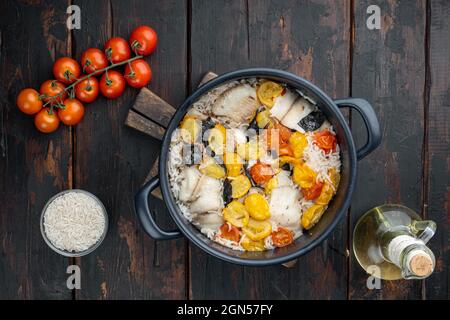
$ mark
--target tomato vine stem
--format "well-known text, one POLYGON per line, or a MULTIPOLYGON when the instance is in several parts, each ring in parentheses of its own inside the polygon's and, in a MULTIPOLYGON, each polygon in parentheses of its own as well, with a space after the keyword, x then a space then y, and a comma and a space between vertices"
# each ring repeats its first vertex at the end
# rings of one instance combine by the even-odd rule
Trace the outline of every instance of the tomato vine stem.
MULTIPOLYGON (((132 61, 143 58, 143 56, 141 55, 137 55, 134 57, 117 63, 113 63, 104 68, 95 71, 82 77, 77 79, 77 80, 66 87, 65 87, 63 91, 54 96, 48 97, 50 96, 45 96, 45 98, 47 98, 51 101, 45 102, 44 107, 48 105, 49 103, 53 102, 59 98, 65 93, 72 89, 79 83, 86 79, 88 79, 93 76, 95 76, 103 72, 107 72, 109 70, 114 68, 128 63, 128 64, 132 61)), ((51 104, 51 109, 55 107, 62 108, 60 107, 64 105, 58 101, 57 106, 52 106, 51 104)), ((43 98, 44 95, 39 96, 43 98)), ((70 93, 69 96, 71 96, 70 93)))

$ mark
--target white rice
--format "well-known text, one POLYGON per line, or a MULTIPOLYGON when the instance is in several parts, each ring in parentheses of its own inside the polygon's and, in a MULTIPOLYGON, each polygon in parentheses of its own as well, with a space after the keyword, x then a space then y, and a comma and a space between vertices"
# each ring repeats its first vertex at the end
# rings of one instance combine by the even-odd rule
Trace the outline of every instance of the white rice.
POLYGON ((99 204, 96 199, 84 193, 73 191, 64 194, 54 199, 48 206, 44 214, 44 219, 43 223, 45 233, 48 239, 56 248, 70 252, 81 252, 90 248, 98 242, 106 227, 106 223, 102 208, 99 204))
POLYGON ((331 182, 329 177, 328 170, 333 168, 340 172, 340 154, 339 145, 336 146, 336 150, 327 154, 314 143, 313 142, 313 135, 315 134, 314 133, 305 133, 308 141, 308 145, 305 149, 303 153, 303 159, 308 166, 317 173, 319 181, 326 181, 331 182))

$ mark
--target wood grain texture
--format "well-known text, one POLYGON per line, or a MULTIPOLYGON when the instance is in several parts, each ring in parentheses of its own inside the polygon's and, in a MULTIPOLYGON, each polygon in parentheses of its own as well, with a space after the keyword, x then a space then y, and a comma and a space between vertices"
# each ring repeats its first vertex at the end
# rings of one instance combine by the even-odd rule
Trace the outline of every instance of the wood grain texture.
MULTIPOLYGON (((244 67, 257 66, 272 67, 290 71, 309 79, 322 88, 332 96, 347 96, 349 79, 349 49, 350 11, 349 2, 338 3, 330 1, 225 1, 220 3, 209 1, 193 1, 192 12, 191 49, 192 87, 194 87, 205 70, 211 69, 219 74, 244 67)), ((292 268, 288 269, 282 266, 276 266, 264 268, 254 268, 231 265, 208 256, 195 247, 191 246, 190 285, 190 297, 195 299, 208 298, 264 299, 314 299, 329 298, 344 299, 346 295, 346 272, 347 268, 346 245, 346 225, 343 221, 336 229, 332 236, 320 246, 304 257, 292 268)))
MULTIPOLYGON (((82 281, 82 290, 76 293, 78 299, 142 299, 153 298, 173 299, 186 297, 185 266, 185 239, 163 242, 155 242, 143 231, 134 213, 133 199, 159 153, 160 142, 124 126, 124 122, 129 108, 137 95, 137 90, 128 87, 123 96, 116 100, 108 100, 101 98, 89 105, 85 118, 76 131, 76 186, 94 192, 104 203, 110 216, 110 228, 105 243, 93 254, 81 259, 82 281)), ((74 32, 76 47, 76 56, 80 56, 83 50, 92 46, 101 48, 110 36, 120 36, 127 39, 132 29, 143 24, 150 25, 161 35, 157 49, 148 60, 155 76, 148 87, 171 105, 178 105, 185 98, 186 74, 186 5, 185 1, 143 2, 113 1, 74 1, 82 10, 82 30, 74 32)), ((162 204, 153 203, 152 210, 157 211, 156 219, 164 228, 171 223, 162 204)))
POLYGON ((125 124, 127 126, 145 134, 153 138, 158 140, 162 140, 165 132, 165 128, 161 126, 140 114, 136 112, 132 109, 130 109, 126 117, 125 124))
MULTIPOLYGON (((426 9, 424 1, 384 1, 363 0, 355 2, 355 36, 352 80, 352 96, 363 97, 372 103, 381 125, 383 137, 381 146, 365 159, 359 162, 357 187, 351 207, 351 231, 361 215, 370 208, 385 203, 398 203, 406 205, 419 213, 422 211, 422 185, 423 165, 421 157, 422 153, 424 132, 425 42, 426 9), (369 30, 366 25, 367 7, 374 4, 381 8, 381 30, 369 30)), ((422 281, 382 281, 380 290, 369 290, 366 286, 367 276, 352 254, 350 268, 349 299, 422 299, 422 281)), ((352 129, 357 145, 363 145, 365 137, 365 128, 357 116, 352 117, 352 129)))
MULTIPOLYGON (((0 204, 0 299, 123 299, 172 298, 279 299, 449 299, 449 215, 449 159, 450 43, 450 3, 445 0, 342 0, 269 1, 265 0, 215 0, 121 1, 116 0, 26 1, 2 0, 0 6, 0 204), (362 97, 373 103, 383 130, 382 146, 359 164, 359 175, 348 227, 343 221, 331 237, 289 269, 279 266, 260 268, 241 267, 222 262, 205 254, 182 239, 168 242, 154 242, 141 228, 134 212, 133 196, 148 177, 156 174, 160 142, 123 125, 138 91, 129 87, 122 98, 112 101, 102 98, 86 107, 85 120, 73 130, 63 126, 55 133, 46 136, 35 131, 32 117, 20 113, 15 106, 15 96, 24 87, 38 88, 43 81, 52 78, 51 68, 54 60, 65 54, 78 59, 87 47, 101 47, 111 35, 128 38, 130 31, 141 23, 155 28, 160 37, 156 53, 148 57, 154 76, 149 88, 170 105, 177 107, 197 85, 206 71, 211 70, 219 74, 239 68, 261 66, 288 70, 312 81, 333 97, 362 97), (367 209, 385 202, 403 203, 439 224, 437 234, 429 243, 437 258, 436 272, 425 281, 382 282, 382 290, 367 290, 366 285, 367 276, 348 252, 348 241, 356 221, 367 209), (66 267, 73 261, 53 253, 42 240, 39 228, 39 218, 42 207, 53 194, 71 187, 86 189, 99 196, 107 208, 110 219, 110 230, 103 245, 91 255, 76 260, 81 267, 82 289, 73 295, 66 287, 66 267), (81 6, 82 29, 69 34, 65 26, 66 10, 69 2, 81 6), (366 28, 367 7, 374 4, 381 6, 382 30, 370 30, 366 28)), ((163 202, 152 198, 152 208, 159 224, 168 229, 173 225, 165 212, 163 202)), ((359 146, 365 141, 365 130, 359 118, 352 113, 352 130, 359 146)), ((133 119, 145 131, 146 121, 136 112, 133 119)), ((158 121, 167 122, 168 114, 158 121)))
POLYGON ((176 110, 176 109, 169 104, 149 89, 144 87, 140 91, 136 98, 135 102, 132 107, 132 108, 158 124, 164 127, 168 126, 169 122, 176 110))
POLYGON ((427 206, 425 210, 427 218, 435 221, 438 226, 436 235, 430 242, 430 246, 436 257, 436 271, 425 281, 426 299, 450 299, 450 280, 448 264, 450 260, 450 189, 449 185, 450 177, 450 130, 449 126, 450 112, 450 43, 449 39, 450 29, 450 1, 430 1, 430 34, 429 47, 430 59, 429 63, 430 69, 430 79, 428 117, 428 177, 428 186, 427 206))
POLYGON ((51 251, 42 238, 39 224, 41 211, 47 200, 56 193, 70 187, 70 172, 71 142, 69 128, 62 126, 57 132, 47 135, 39 133, 34 127, 33 117, 20 113, 15 104, 15 99, 20 90, 26 87, 33 87, 39 89, 40 84, 51 77, 51 67, 55 58, 66 54, 68 38, 65 26, 65 11, 67 4, 63 1, 51 4, 31 2, 0 1, 0 10, 2 17, 0 23, 0 189, 0 299, 71 299, 72 292, 66 286, 66 269, 70 260, 51 251))

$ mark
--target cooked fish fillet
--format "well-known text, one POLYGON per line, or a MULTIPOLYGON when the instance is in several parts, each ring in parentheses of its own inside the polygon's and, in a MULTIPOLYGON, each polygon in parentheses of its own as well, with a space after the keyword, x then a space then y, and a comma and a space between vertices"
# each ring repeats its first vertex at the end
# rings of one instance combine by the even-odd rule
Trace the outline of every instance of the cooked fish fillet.
POLYGON ((201 228, 212 229, 216 229, 220 227, 224 222, 223 218, 217 213, 213 212, 214 213, 208 213, 200 214, 196 215, 193 219, 193 222, 201 226, 201 228))
POLYGON ((183 202, 187 202, 191 201, 195 189, 199 181, 202 174, 200 172, 194 165, 190 167, 186 167, 181 171, 182 180, 178 196, 179 200, 183 202))
POLYGON ((250 123, 254 117, 259 106, 256 96, 256 90, 248 84, 241 84, 227 90, 222 94, 219 97, 214 103, 212 108, 212 112, 216 117, 236 123, 240 124, 245 123, 250 123))
POLYGON ((287 227, 293 229, 298 229, 300 222, 300 214, 301 210, 299 202, 299 191, 293 187, 287 186, 276 188, 272 191, 270 199, 270 207, 271 219, 279 225, 287 227))
POLYGON ((210 212, 217 212, 223 208, 222 187, 222 183, 220 180, 204 175, 200 179, 194 191, 193 196, 194 201, 191 203, 190 208, 192 214, 210 212))
POLYGON ((300 96, 298 99, 296 99, 291 108, 284 116, 281 121, 282 124, 287 127, 304 133, 304 129, 299 126, 299 121, 305 117, 314 110, 309 102, 300 96))
POLYGON ((286 90, 286 93, 282 96, 275 98, 275 102, 273 106, 270 110, 270 112, 271 116, 277 118, 275 119, 281 120, 289 110, 292 105, 299 95, 290 90, 286 90))

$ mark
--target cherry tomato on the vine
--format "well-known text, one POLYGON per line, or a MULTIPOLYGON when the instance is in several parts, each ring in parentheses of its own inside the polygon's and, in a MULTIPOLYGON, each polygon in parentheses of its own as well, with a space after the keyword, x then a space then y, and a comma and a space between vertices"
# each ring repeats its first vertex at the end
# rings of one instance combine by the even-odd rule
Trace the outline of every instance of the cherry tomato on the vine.
POLYGON ((104 50, 105 53, 107 58, 113 63, 118 63, 126 60, 130 58, 131 54, 131 51, 127 41, 124 39, 120 37, 114 37, 110 39, 109 39, 105 45, 104 50))
POLYGON ((50 105, 54 106, 63 102, 67 96, 67 92, 65 92, 65 85, 60 82, 56 80, 47 80, 41 84, 40 89, 40 94, 42 95, 42 99, 45 103, 49 102, 51 104, 50 105))
POLYGON ((81 57, 81 64, 83 71, 89 74, 90 74, 101 69, 102 69, 106 68, 108 64, 108 60, 104 52, 97 48, 88 48, 88 49, 84 51, 81 57))
POLYGON ((119 97, 123 92, 125 88, 126 83, 124 78, 122 74, 115 70, 111 70, 104 73, 100 81, 100 90, 103 95, 109 99, 113 99, 119 97))
POLYGON ((60 121, 58 117, 57 112, 56 110, 50 111, 50 108, 43 108, 42 110, 35 115, 34 122, 36 127, 40 132, 47 133, 53 132, 57 130, 59 126, 60 121))
POLYGON ((157 43, 157 34, 155 30, 148 26, 139 26, 132 31, 129 41, 130 45, 132 49, 136 54, 145 56, 151 54, 155 50, 157 43))
POLYGON ((43 106, 43 102, 41 100, 39 96, 39 92, 36 90, 31 88, 28 88, 21 90, 17 97, 16 102, 16 103, 18 107, 22 112, 30 115, 34 114, 38 112, 42 109, 43 106))
POLYGON ((84 115, 84 107, 82 103, 78 100, 77 99, 69 98, 64 101, 64 108, 60 109, 58 112, 58 116, 59 118, 64 124, 69 125, 75 125, 79 123, 82 119, 84 115))
POLYGON ((71 58, 67 57, 62 57, 55 61, 53 68, 53 73, 56 79, 60 81, 65 84, 69 84, 77 80, 81 73, 80 67, 77 61, 71 58))
POLYGON ((125 76, 127 83, 131 86, 135 88, 141 88, 147 85, 150 81, 152 76, 152 72, 150 67, 148 63, 142 59, 138 59, 132 61, 126 65, 125 70, 125 76))
POLYGON ((90 77, 78 83, 75 87, 75 94, 77 98, 81 101, 86 103, 90 103, 94 101, 98 97, 99 91, 99 83, 96 77, 90 77))

